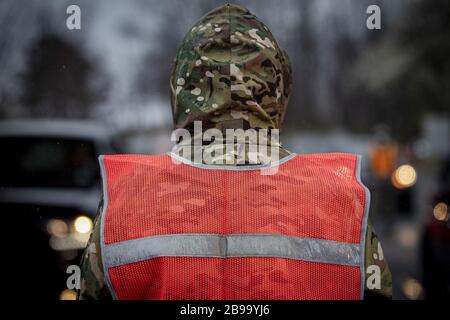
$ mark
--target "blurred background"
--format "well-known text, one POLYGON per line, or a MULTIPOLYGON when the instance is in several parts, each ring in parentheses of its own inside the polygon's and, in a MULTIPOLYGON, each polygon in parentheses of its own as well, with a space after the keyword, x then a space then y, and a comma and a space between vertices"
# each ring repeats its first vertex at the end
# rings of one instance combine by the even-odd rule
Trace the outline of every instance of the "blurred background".
MULTIPOLYGON (((185 34, 204 13, 225 2, 208 0, 133 0, 127 1, 93 0, 2 0, 0 4, 0 165, 0 208, 4 223, 12 234, 12 255, 2 259, 11 271, 22 276, 14 279, 16 296, 51 300, 74 298, 74 291, 66 290, 67 266, 78 263, 92 227, 101 191, 97 161, 98 154, 122 152, 133 153, 161 153, 170 149, 171 116, 169 96, 169 72, 177 48, 185 34), (81 30, 68 30, 66 9, 71 3, 81 7, 81 30)), ((293 68, 294 85, 282 135, 285 146, 298 153, 353 152, 363 155, 363 180, 372 192, 371 219, 380 238, 393 275, 394 299, 448 298, 450 290, 450 84, 450 1, 398 0, 394 1, 358 0, 316 0, 250 1, 234 1, 246 6, 266 24, 290 56, 293 68), (370 30, 366 28, 367 7, 373 3, 381 7, 381 30, 370 30)))

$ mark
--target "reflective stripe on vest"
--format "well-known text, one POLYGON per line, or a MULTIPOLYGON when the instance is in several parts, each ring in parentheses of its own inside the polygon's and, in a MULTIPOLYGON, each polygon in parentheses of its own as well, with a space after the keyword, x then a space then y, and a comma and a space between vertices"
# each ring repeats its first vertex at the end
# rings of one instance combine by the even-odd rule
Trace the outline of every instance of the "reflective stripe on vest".
MULTIPOLYGON (((224 171, 211 166, 189 164, 180 166, 172 163, 172 159, 166 155, 154 156, 106 156, 100 158, 104 188, 104 205, 101 226, 102 259, 106 282, 114 298, 131 299, 349 299, 362 298, 364 289, 364 244, 370 198, 368 190, 362 184, 359 177, 360 158, 352 155, 327 154, 321 155, 302 155, 279 165, 279 177, 261 177, 256 170, 241 178, 255 179, 255 184, 262 186, 261 194, 276 198, 267 204, 258 198, 253 205, 261 207, 260 220, 248 220, 232 210, 232 185, 222 185, 225 200, 215 194, 203 196, 201 186, 192 191, 191 184, 204 184, 203 188, 210 186, 212 177, 226 181, 240 181, 231 169, 239 170, 250 167, 227 167, 224 171), (304 205, 299 203, 297 215, 295 204, 287 204, 285 200, 291 197, 277 190, 278 182, 280 189, 290 186, 298 191, 298 197, 306 196, 310 213, 300 212, 304 205), (296 170, 309 163, 314 168, 324 166, 330 175, 308 181, 313 171, 296 170), (325 201, 333 201, 339 214, 324 211, 334 209, 320 201, 323 196, 325 201), (197 208, 212 208, 224 212, 213 214, 197 208), (288 209, 285 215, 272 207, 281 206, 288 209), (325 178, 335 180, 338 186, 328 185, 325 178), (353 208, 355 212, 345 217, 346 208, 353 208), (324 194, 313 184, 323 183, 324 194), (341 216, 345 219, 354 218, 355 222, 338 221, 341 216), (233 218, 227 216, 227 208, 233 218), (131 188, 134 192, 126 193, 131 188)), ((257 191, 244 189, 238 194, 245 199, 257 191)), ((253 209, 243 206, 250 214, 258 215, 253 209)))
POLYGON ((154 258, 168 256, 205 257, 225 258, 230 257, 273 257, 352 266, 359 266, 360 256, 359 245, 318 239, 312 239, 280 235, 260 234, 220 235, 198 234, 176 234, 172 235, 154 236, 121 242, 105 246, 105 262, 108 266, 113 267, 154 258))

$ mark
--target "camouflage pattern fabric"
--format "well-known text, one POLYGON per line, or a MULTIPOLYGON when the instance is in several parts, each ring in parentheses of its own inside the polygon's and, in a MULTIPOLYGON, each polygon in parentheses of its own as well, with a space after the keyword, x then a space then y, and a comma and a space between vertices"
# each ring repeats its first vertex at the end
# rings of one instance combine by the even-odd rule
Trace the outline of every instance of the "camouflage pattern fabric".
POLYGON ((240 123, 242 128, 260 128, 269 129, 281 127, 291 89, 291 69, 288 56, 280 47, 266 26, 245 8, 234 5, 224 5, 210 12, 197 22, 186 36, 179 49, 171 76, 171 100, 175 127, 191 129, 194 121, 199 120, 203 122, 203 128, 221 128, 221 124, 230 121, 240 123))
MULTIPOLYGON (((279 129, 282 124, 291 88, 291 69, 287 55, 279 46, 266 26, 246 9, 236 5, 224 5, 210 12, 197 23, 186 36, 177 55, 171 77, 172 107, 175 128, 192 129, 194 120, 202 121, 203 130, 214 128, 222 129, 229 128, 279 129)), ((78 299, 112 299, 105 284, 101 256, 100 238, 101 202, 93 233, 82 258, 82 275, 81 288, 78 294, 78 299)), ((366 241, 365 270, 366 274, 365 299, 392 298, 392 280, 388 265, 375 232, 369 222, 366 241)), ((280 159, 291 153, 279 145, 280 159)), ((224 153, 224 157, 231 156, 224 153)))
POLYGON ((103 208, 103 200, 102 198, 98 209, 98 213, 94 222, 94 227, 81 261, 81 278, 80 289, 77 293, 77 299, 82 300, 111 300, 112 297, 106 285, 104 280, 103 265, 101 259, 101 219, 103 208))

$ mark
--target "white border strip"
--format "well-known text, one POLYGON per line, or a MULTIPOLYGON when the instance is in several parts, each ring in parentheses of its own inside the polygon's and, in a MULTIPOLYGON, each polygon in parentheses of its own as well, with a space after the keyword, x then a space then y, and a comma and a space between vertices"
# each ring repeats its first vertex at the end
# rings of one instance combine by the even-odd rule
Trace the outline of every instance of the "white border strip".
POLYGON ((280 165, 292 159, 298 154, 292 153, 281 159, 277 161, 266 163, 268 164, 257 164, 253 165, 249 164, 241 165, 213 165, 209 164, 197 163, 185 158, 178 155, 172 152, 167 152, 167 155, 172 158, 187 165, 203 169, 216 170, 228 170, 241 171, 258 170, 262 169, 275 167, 280 165))
POLYGON ((117 299, 116 293, 112 285, 109 275, 109 267, 107 263, 108 259, 108 255, 106 253, 106 246, 104 240, 104 227, 108 204, 107 176, 107 174, 104 162, 104 155, 99 156, 99 161, 101 172, 102 179, 103 197, 103 209, 101 215, 100 245, 101 249, 101 255, 105 282, 111 294, 113 299, 117 299))
POLYGON ((365 278, 366 280, 365 274, 366 270, 365 269, 365 248, 367 231, 368 217, 370 209, 370 192, 368 188, 362 183, 361 178, 361 168, 362 156, 357 154, 356 165, 356 179, 360 185, 364 188, 365 194, 365 203, 361 230, 360 241, 360 274, 361 278, 360 283, 361 281, 360 288, 360 296, 362 301, 364 299, 365 283, 365 278))

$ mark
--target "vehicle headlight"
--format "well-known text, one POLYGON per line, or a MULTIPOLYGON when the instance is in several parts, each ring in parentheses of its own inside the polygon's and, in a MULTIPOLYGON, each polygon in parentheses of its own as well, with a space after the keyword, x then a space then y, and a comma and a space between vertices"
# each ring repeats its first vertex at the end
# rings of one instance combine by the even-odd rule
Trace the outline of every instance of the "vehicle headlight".
POLYGON ((77 232, 82 234, 86 234, 92 231, 93 225, 92 219, 86 216, 80 216, 76 218, 74 222, 74 227, 77 232))

